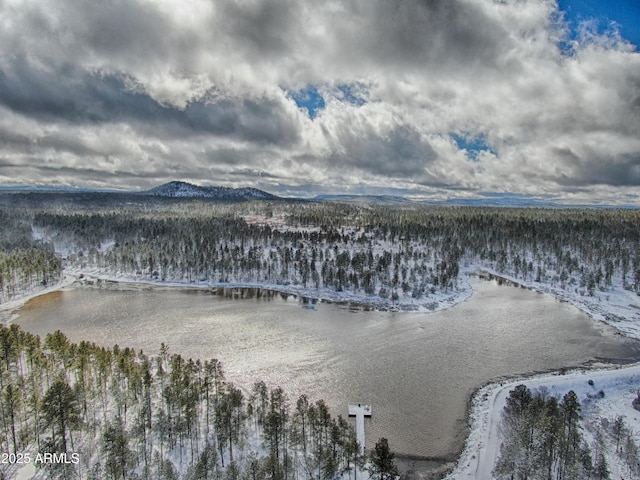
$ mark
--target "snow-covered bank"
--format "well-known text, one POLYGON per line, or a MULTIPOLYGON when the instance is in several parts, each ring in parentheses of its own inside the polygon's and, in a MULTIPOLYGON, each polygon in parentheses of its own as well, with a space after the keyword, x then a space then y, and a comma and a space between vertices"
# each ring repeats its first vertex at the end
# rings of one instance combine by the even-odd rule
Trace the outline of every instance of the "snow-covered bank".
MULTIPOLYGON (((533 377, 516 379, 488 385, 480 389, 473 398, 470 419, 471 431, 456 468, 446 479, 492 479, 492 471, 500 451, 500 418, 509 392, 519 384, 524 384, 532 391, 545 386, 551 395, 560 397, 572 389, 581 401, 583 422, 598 422, 600 418, 612 419, 619 415, 624 416, 626 423, 632 432, 640 433, 640 412, 632 408, 631 402, 636 397, 640 382, 640 363, 630 366, 611 369, 591 370, 576 370, 564 374, 538 375, 533 377), (604 392, 604 398, 597 398, 599 390, 604 392)), ((625 477, 625 468, 609 450, 607 459, 613 478, 625 477)))
POLYGON ((97 269, 71 269, 65 271, 78 278, 82 277, 83 283, 101 281, 123 284, 136 284, 166 287, 200 289, 207 290, 222 288, 251 288, 269 290, 312 300, 333 303, 340 303, 382 310, 405 311, 429 313, 448 309, 468 299, 473 292, 466 275, 460 275, 458 279, 458 287, 448 292, 437 292, 419 300, 404 298, 399 301, 395 301, 375 295, 361 295, 348 292, 341 292, 326 288, 320 289, 310 288, 294 285, 284 285, 267 283, 237 282, 226 283, 206 281, 166 281, 140 276, 108 273, 97 269))
POLYGON ((486 266, 473 265, 464 269, 465 272, 484 272, 533 290, 550 295, 561 301, 568 302, 589 315, 594 319, 610 325, 627 337, 640 340, 640 296, 633 292, 624 289, 620 283, 615 283, 606 291, 597 291, 592 295, 588 295, 581 288, 564 289, 549 283, 542 282, 528 281, 502 273, 486 266))
POLYGON ((70 273, 64 272, 62 280, 57 283, 47 287, 26 293, 15 298, 8 302, 0 304, 0 322, 6 324, 10 322, 14 317, 14 312, 24 305, 30 300, 39 296, 54 292, 68 287, 78 280, 77 275, 71 272, 70 273))

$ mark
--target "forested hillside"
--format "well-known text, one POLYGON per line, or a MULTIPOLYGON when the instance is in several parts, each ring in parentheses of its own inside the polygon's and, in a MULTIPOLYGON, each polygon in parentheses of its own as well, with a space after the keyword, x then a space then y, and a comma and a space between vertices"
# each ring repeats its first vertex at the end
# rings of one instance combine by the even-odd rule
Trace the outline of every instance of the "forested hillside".
POLYGON ((586 296, 609 289, 615 280, 620 287, 640 293, 640 212, 633 210, 498 209, 459 207, 372 207, 334 204, 291 204, 255 203, 236 205, 219 205, 193 202, 166 209, 103 211, 98 212, 22 211, 23 221, 32 225, 35 236, 55 248, 70 266, 148 279, 169 281, 282 285, 321 292, 345 292, 397 304, 429 306, 430 296, 456 290, 461 267, 478 264, 521 280, 541 282, 586 296))
MULTIPOLYGON (((479 267, 528 282, 535 282, 587 298, 617 289, 640 293, 640 212, 633 210, 502 209, 464 207, 378 206, 268 202, 222 204, 192 201, 132 205, 129 209, 8 206, 0 208, 3 228, 0 232, 0 303, 59 282, 65 268, 143 280, 190 283, 262 285, 315 294, 322 299, 342 294, 381 306, 434 309, 435 300, 458 291, 462 270, 479 267)), ((172 355, 165 346, 155 358, 124 348, 102 348, 88 342, 72 346, 60 332, 41 341, 13 326, 1 329, 2 451, 12 453, 77 453, 72 462, 39 464, 52 478, 71 478, 74 471, 82 478, 182 478, 191 479, 332 478, 361 462, 352 428, 342 418, 332 419, 323 401, 312 403, 303 395, 294 404, 281 389, 257 381, 251 392, 243 392, 225 380, 221 365, 216 360, 191 360, 172 355)), ((561 442, 562 404, 546 398, 530 428, 540 428, 539 439, 553 426, 557 442, 561 442)), ((539 457, 545 468, 563 469, 559 451, 550 449, 539 457)), ((506 451, 502 464, 507 472, 521 457, 506 451)), ((4 465, 7 475, 16 466, 4 465)))

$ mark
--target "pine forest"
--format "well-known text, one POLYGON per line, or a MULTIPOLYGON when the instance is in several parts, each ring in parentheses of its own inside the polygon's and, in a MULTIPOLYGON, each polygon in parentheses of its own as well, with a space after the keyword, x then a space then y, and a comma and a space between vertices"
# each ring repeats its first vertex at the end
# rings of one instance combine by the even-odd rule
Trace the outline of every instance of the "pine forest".
MULTIPOLYGON (((586 297, 605 295, 614 286, 640 294, 640 211, 619 209, 567 209, 394 206, 275 201, 232 203, 193 200, 150 203, 132 203, 123 206, 5 202, 0 212, 0 304, 57 284, 67 272, 161 283, 256 286, 330 300, 345 299, 383 308, 435 310, 440 299, 456 295, 465 271, 478 267, 522 281, 549 284, 555 289, 586 297)), ((353 478, 366 467, 352 425, 341 416, 333 417, 322 400, 313 402, 304 395, 292 400, 279 386, 268 386, 257 378, 251 391, 243 391, 225 379, 223 364, 215 359, 188 359, 172 353, 169 345, 159 345, 155 355, 121 346, 102 346, 89 342, 73 344, 59 331, 41 339, 13 325, 0 326, 2 453, 42 461, 38 468, 49 478, 282 480, 303 478, 327 480, 342 476, 353 478), (65 461, 45 462, 43 452, 65 461)), ((598 478, 599 456, 584 449, 578 426, 579 402, 569 394, 561 399, 529 392, 525 387, 513 391, 504 413, 505 441, 495 473, 500 478, 583 478, 598 478)), ((384 438, 374 451, 386 471, 371 472, 375 478, 393 478, 396 472, 384 438)), ((11 478, 13 465, 1 464, 0 478, 11 478)))

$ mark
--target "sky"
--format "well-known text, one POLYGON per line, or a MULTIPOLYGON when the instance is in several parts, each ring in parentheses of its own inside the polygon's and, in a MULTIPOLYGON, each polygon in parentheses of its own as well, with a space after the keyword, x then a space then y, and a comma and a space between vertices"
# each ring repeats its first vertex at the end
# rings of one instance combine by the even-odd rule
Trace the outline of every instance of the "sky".
POLYGON ((42 185, 143 190, 176 179, 203 185, 252 186, 280 195, 312 196, 321 193, 394 194, 429 199, 514 195, 568 202, 640 205, 640 1, 634 0, 335 0, 112 0, 104 3, 81 0, 0 0, 0 185, 42 185))

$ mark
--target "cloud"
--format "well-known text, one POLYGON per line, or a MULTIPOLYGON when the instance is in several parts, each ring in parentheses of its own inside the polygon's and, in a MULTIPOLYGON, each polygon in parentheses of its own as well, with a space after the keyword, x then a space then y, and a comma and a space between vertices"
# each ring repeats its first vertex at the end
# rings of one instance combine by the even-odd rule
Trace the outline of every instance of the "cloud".
POLYGON ((599 33, 586 27, 571 35, 554 0, 417 0, 401 1, 333 0, 325 2, 282 0, 215 1, 121 0, 96 4, 66 0, 5 0, 0 3, 0 106, 7 117, 0 121, 1 160, 8 166, 0 168, 0 183, 25 183, 48 178, 45 169, 58 172, 53 178, 58 183, 143 187, 178 176, 203 183, 262 185, 279 189, 307 185, 380 187, 422 192, 506 192, 559 196, 578 188, 588 196, 625 196, 640 184, 638 172, 640 117, 640 55, 614 31, 599 33), (289 92, 314 91, 323 97, 312 118, 289 92), (486 148, 471 159, 450 134, 482 139, 486 148))
POLYGON ((352 122, 340 121, 324 127, 333 129, 328 135, 332 150, 327 159, 331 167, 341 170, 348 169, 359 170, 370 174, 391 177, 410 178, 424 174, 425 168, 436 159, 437 154, 426 140, 422 139, 419 132, 407 123, 375 125, 367 119, 367 113, 363 113, 354 117, 352 122))
POLYGON ((205 98, 192 102, 182 109, 160 104, 145 92, 136 91, 130 84, 130 79, 123 76, 88 72, 69 66, 57 68, 40 66, 36 67, 23 58, 17 58, 8 63, 7 73, 0 71, 0 103, 20 114, 47 122, 65 122, 75 124, 128 123, 152 134, 177 136, 206 134, 234 138, 257 143, 281 143, 294 142, 297 136, 295 121, 288 113, 282 100, 270 98, 253 99, 249 98, 205 98))

